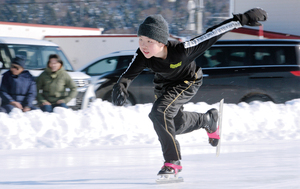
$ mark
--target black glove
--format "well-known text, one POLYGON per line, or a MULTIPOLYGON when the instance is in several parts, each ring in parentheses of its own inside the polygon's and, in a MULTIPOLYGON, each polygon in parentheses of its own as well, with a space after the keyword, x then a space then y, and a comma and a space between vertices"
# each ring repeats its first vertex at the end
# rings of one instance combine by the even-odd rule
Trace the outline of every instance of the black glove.
POLYGON ((121 106, 124 104, 128 96, 127 90, 125 89, 124 85, 118 83, 114 85, 112 93, 112 102, 114 105, 121 106))
POLYGON ((247 11, 243 14, 240 14, 234 15, 241 23, 242 25, 257 26, 261 26, 262 24, 257 21, 266 21, 267 19, 267 12, 264 10, 260 8, 254 8, 247 11))

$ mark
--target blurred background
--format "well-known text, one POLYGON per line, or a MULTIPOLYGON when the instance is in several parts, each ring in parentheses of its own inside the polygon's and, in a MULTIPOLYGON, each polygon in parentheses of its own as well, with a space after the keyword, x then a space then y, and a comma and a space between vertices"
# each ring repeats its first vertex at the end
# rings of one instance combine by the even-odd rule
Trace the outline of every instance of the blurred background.
POLYGON ((221 22, 221 21, 230 17, 232 13, 242 13, 247 10, 254 7, 261 7, 268 11, 269 15, 269 20, 266 24, 266 30, 287 33, 295 35, 300 35, 300 25, 298 22, 300 4, 300 0, 287 0, 285 1, 279 0, 217 0, 119 0, 39 0, 0 0, 0 21, 7 22, 54 25, 59 26, 69 26, 95 28, 100 28, 103 34, 135 34, 139 25, 148 15, 161 13, 170 25, 170 33, 177 36, 188 37, 201 33, 211 26, 221 22))
POLYGON ((161 13, 170 24, 170 33, 174 35, 183 36, 187 36, 194 35, 197 31, 202 32, 202 28, 207 28, 230 16, 230 0, 147 0, 84 0, 10 0, 0 0, 0 21, 36 24, 40 24, 64 26, 89 27, 92 28, 103 28, 103 34, 135 34, 139 25, 148 15, 161 13), (196 23, 200 22, 201 18, 201 25, 196 23))

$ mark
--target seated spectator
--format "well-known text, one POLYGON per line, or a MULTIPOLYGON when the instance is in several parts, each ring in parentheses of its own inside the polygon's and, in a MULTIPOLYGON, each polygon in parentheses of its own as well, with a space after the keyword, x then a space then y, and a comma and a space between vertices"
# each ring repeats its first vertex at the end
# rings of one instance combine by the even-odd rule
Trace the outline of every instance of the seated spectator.
POLYGON ((18 54, 12 61, 11 66, 9 70, 3 74, 0 90, 0 96, 2 100, 1 106, 3 110, 7 113, 11 112, 12 108, 18 108, 25 112, 32 110, 37 108, 32 105, 33 101, 36 97, 36 85, 35 81, 33 77, 28 70, 24 70, 25 63, 26 61, 24 57, 18 54))
POLYGON ((77 93, 77 89, 76 85, 69 75, 65 70, 63 66, 63 63, 59 56, 55 54, 51 54, 48 60, 47 67, 41 75, 37 79, 37 92, 38 90, 37 99, 39 104, 41 108, 44 112, 53 112, 53 108, 58 106, 68 108, 67 104, 72 98, 76 97, 77 93), (70 90, 68 93, 66 90, 68 87, 70 90))

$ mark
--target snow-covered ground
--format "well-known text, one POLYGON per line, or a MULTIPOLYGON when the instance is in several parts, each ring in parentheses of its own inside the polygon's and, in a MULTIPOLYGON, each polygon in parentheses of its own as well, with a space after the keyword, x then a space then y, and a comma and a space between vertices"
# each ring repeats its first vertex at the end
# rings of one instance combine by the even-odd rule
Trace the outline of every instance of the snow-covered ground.
MULTIPOLYGON (((208 144, 206 132, 202 129, 188 134, 176 136, 181 144, 183 170, 181 174, 185 182, 177 184, 159 185, 155 184, 156 174, 163 163, 161 149, 148 114, 151 109, 152 104, 137 105, 130 107, 119 107, 113 106, 109 103, 98 100, 88 109, 77 111, 73 111, 69 109, 56 108, 54 113, 44 113, 38 110, 24 113, 16 109, 8 115, 0 112, 0 188, 173 188, 270 188, 300 188, 300 122, 300 98, 283 104, 274 104, 270 102, 246 104, 224 104, 224 111, 221 156, 215 158, 215 149, 208 144)), ((219 104, 209 105, 205 103, 190 103, 184 106, 186 111, 206 112, 210 108, 218 108, 219 104)))

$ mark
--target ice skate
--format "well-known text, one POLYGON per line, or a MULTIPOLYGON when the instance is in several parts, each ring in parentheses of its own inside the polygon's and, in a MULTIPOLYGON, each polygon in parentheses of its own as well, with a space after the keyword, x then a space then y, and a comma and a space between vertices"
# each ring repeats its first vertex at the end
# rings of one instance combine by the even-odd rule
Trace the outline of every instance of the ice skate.
POLYGON ((178 173, 181 172, 182 168, 182 167, 179 160, 175 161, 166 161, 161 169, 158 173, 157 175, 161 177, 155 181, 160 184, 167 183, 183 182, 183 178, 182 177, 178 177, 178 173))
POLYGON ((217 146, 220 138, 218 125, 218 110, 213 108, 213 109, 208 110, 204 115, 204 119, 206 123, 204 127, 204 128, 207 132, 209 138, 209 142, 213 147, 217 146))

